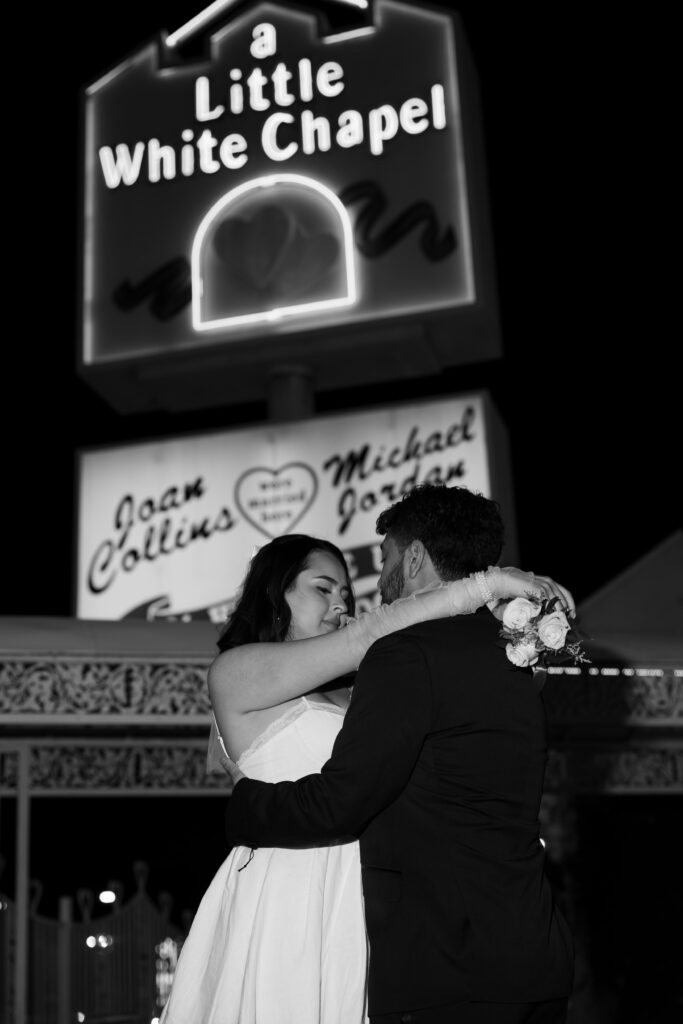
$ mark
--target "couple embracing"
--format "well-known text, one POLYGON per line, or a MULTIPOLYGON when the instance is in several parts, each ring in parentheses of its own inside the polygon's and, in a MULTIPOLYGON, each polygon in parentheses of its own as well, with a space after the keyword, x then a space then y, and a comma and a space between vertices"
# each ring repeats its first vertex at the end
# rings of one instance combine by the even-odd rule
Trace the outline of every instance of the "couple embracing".
POLYGON ((573 971, 572 940, 546 877, 538 817, 547 756, 544 703, 531 670, 512 666, 498 643, 501 610, 512 597, 555 598, 573 616, 572 594, 548 577, 494 567, 502 550, 503 526, 497 503, 461 487, 420 484, 379 516, 376 530, 382 537, 381 607, 354 619, 353 593, 343 556, 333 544, 301 535, 284 536, 263 547, 253 559, 208 677, 221 761, 236 781, 227 809, 226 828, 231 851, 202 900, 180 958, 163 1024, 366 1024, 471 1024, 560 1024, 565 1021, 573 971))

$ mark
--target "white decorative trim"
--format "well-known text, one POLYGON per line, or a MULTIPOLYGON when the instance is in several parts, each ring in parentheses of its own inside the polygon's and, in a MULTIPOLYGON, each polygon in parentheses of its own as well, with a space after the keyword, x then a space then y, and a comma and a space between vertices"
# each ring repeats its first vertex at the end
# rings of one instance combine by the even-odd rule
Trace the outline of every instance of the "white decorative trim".
MULTIPOLYGON (((30 747, 29 773, 31 796, 40 796, 142 795, 205 793, 212 790, 227 796, 233 785, 228 775, 206 774, 206 741, 173 738, 154 741, 108 740, 64 740, 60 742, 14 741, 13 748, 22 743, 30 747)), ((17 757, 15 749, 5 748, 0 743, 0 795, 15 795, 17 786, 17 757)))
POLYGON ((196 715, 202 722, 211 714, 206 679, 207 665, 162 661, 117 660, 103 661, 78 658, 45 660, 12 659, 0 663, 0 724, 16 724, 34 721, 48 716, 51 724, 73 723, 75 719, 123 722, 127 719, 141 720, 147 716, 156 722, 164 718, 185 719, 196 715))
MULTIPOLYGON (((211 720, 206 674, 211 658, 189 662, 167 659, 63 657, 42 659, 22 655, 0 660, 0 795, 16 793, 16 747, 30 747, 31 795, 150 794, 229 792, 229 777, 206 774, 206 756, 211 720)), ((683 671, 669 668, 549 671, 543 694, 548 716, 550 754, 545 789, 550 794, 588 792, 646 794, 683 792, 683 671)))

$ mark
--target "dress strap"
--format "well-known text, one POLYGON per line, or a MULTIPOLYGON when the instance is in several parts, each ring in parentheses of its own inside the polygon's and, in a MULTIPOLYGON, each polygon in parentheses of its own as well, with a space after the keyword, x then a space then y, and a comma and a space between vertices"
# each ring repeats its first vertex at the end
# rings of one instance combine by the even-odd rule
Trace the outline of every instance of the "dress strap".
POLYGON ((211 718, 210 734, 207 747, 206 766, 206 770, 207 774, 224 774, 226 770, 222 763, 224 759, 232 761, 227 751, 220 735, 214 713, 212 711, 211 718))

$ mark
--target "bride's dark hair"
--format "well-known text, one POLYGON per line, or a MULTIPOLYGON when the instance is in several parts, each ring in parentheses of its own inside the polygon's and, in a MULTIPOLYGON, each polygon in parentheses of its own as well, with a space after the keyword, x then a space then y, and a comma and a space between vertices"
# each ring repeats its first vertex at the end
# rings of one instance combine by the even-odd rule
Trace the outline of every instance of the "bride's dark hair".
POLYGON ((304 534, 289 534, 274 539, 259 550, 252 558, 237 602, 217 643, 219 651, 253 642, 283 641, 287 635, 291 620, 291 611, 284 597, 300 572, 306 567, 310 555, 317 551, 327 552, 339 561, 345 572, 349 595, 347 600, 348 614, 354 616, 355 608, 353 592, 346 562, 340 549, 330 542, 304 534))

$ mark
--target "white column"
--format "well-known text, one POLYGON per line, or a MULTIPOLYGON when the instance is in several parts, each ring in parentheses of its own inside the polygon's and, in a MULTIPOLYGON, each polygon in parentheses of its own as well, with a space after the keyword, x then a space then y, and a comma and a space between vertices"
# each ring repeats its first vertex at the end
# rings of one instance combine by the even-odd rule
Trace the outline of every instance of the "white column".
POLYGON ((73 910, 73 900, 68 896, 59 898, 59 917, 57 963, 57 1024, 71 1024, 73 1018, 71 1012, 71 945, 73 910))
POLYGON ((15 993, 14 1024, 27 1024, 28 941, 29 935, 29 868, 30 846, 30 760, 31 748, 29 743, 18 748, 17 785, 16 886, 16 926, 15 993))

